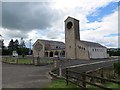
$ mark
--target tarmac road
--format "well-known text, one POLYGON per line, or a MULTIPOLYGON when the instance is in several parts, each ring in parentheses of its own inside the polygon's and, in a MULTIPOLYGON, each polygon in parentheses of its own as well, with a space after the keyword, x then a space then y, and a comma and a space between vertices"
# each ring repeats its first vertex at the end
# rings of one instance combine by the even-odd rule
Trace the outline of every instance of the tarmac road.
POLYGON ((118 59, 113 59, 115 60, 102 61, 93 62, 91 63, 78 65, 75 66, 71 66, 69 67, 78 72, 81 71, 79 72, 84 72, 94 70, 99 68, 112 66, 114 62, 118 62, 118 59))
POLYGON ((15 65, 7 64, 3 63, 2 66, 2 88, 43 88, 48 86, 51 81, 50 77, 48 73, 51 68, 51 66, 49 65, 45 66, 41 66, 27 65, 15 65))

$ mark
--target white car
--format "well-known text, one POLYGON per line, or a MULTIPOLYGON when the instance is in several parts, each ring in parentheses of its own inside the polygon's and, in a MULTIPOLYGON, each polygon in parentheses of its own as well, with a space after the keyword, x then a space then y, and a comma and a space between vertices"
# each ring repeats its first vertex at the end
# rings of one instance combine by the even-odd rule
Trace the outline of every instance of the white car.
POLYGON ((12 54, 13 57, 17 57, 18 55, 19 54, 15 51, 13 51, 12 54))

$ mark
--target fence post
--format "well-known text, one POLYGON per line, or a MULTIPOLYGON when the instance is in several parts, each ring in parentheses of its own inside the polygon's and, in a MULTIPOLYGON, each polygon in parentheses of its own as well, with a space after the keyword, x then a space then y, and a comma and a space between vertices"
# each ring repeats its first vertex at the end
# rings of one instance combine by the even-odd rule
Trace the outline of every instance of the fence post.
POLYGON ((86 79, 86 75, 85 74, 87 73, 83 72, 82 77, 82 84, 83 88, 86 88, 86 81, 85 83, 86 79))
POLYGON ((68 85, 68 68, 66 68, 66 85, 68 85))
POLYGON ((58 57, 59 63, 59 75, 61 78, 62 74, 62 68, 61 61, 58 57))
POLYGON ((7 56, 5 61, 6 63, 7 61, 7 56))
MULTIPOLYGON (((101 77, 104 78, 103 72, 103 68, 101 68, 101 77)), ((104 83, 104 81, 105 80, 101 79, 101 83, 104 83)))
POLYGON ((16 61, 18 65, 18 56, 17 58, 17 61, 16 61))

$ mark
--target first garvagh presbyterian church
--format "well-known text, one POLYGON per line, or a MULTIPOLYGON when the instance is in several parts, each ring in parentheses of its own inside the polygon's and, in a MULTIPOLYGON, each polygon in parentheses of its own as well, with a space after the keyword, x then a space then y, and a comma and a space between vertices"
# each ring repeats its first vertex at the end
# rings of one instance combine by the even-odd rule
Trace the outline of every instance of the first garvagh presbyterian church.
POLYGON ((106 47, 101 45, 101 44, 93 42, 91 42, 80 40, 79 25, 79 20, 76 19, 71 17, 68 17, 65 21, 65 43, 58 41, 54 41, 38 39, 34 44, 33 47, 33 56, 36 57, 54 57, 56 55, 59 57, 63 57, 67 59, 94 59, 107 58, 107 49, 106 47))

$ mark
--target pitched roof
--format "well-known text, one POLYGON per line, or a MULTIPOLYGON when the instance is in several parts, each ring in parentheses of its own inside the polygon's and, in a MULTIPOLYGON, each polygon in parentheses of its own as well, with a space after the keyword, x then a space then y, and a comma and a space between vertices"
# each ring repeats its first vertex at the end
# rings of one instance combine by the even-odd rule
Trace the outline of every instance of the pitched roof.
MULTIPOLYGON (((64 43, 60 41, 56 41, 48 40, 38 39, 36 42, 39 40, 44 44, 54 45, 58 46, 62 46, 65 47, 65 43, 64 43)), ((81 42, 87 46, 90 47, 99 47, 106 48, 106 47, 98 43, 94 42, 87 41, 81 40, 79 41, 81 42)), ((34 42, 34 44, 35 44, 35 43, 34 42)))
POLYGON ((106 47, 100 44, 99 43, 86 41, 80 40, 80 42, 81 42, 89 47, 101 47, 106 48, 106 47))
POLYGON ((55 41, 49 40, 37 39, 39 40, 44 44, 56 45, 57 46, 62 45, 60 46, 65 46, 65 43, 59 41, 55 41))
POLYGON ((68 15, 67 19, 65 19, 64 23, 66 20, 70 18, 75 20, 78 21, 79 21, 79 20, 69 16, 68 15))

